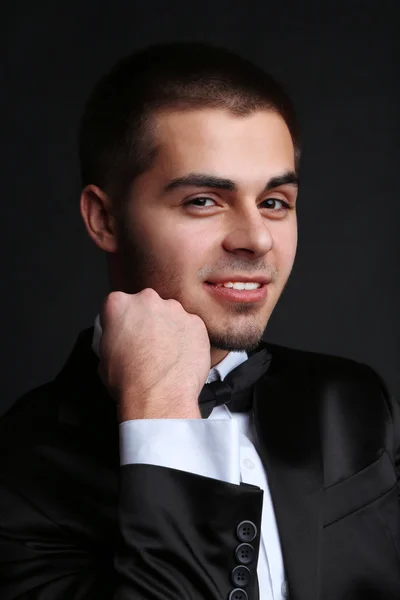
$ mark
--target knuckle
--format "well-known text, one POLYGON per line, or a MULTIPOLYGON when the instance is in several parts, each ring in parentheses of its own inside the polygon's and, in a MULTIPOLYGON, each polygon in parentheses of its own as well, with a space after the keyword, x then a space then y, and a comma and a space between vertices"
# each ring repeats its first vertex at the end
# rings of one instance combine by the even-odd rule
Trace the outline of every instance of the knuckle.
POLYGON ((191 318, 194 322, 202 322, 202 320, 200 316, 198 314, 194 313, 189 313, 189 314, 191 318))
POLYGON ((104 327, 104 323, 110 318, 123 306, 129 296, 123 292, 119 291, 113 291, 107 295, 103 302, 99 313, 100 315, 100 323, 102 327, 104 327))
POLYGON ((159 298, 159 296, 157 292, 152 288, 145 288, 139 292, 138 295, 144 298, 150 299, 154 299, 159 298))
POLYGON ((204 325, 204 323, 202 319, 196 314, 192 314, 191 316, 193 324, 197 326, 198 327, 203 327, 204 325))
POLYGON ((113 308, 114 306, 118 306, 127 299, 128 295, 121 291, 113 291, 107 296, 106 301, 107 305, 113 308))
POLYGON ((175 299, 171 298, 172 299, 168 299, 167 301, 170 306, 174 308, 182 308, 182 306, 180 302, 175 299))

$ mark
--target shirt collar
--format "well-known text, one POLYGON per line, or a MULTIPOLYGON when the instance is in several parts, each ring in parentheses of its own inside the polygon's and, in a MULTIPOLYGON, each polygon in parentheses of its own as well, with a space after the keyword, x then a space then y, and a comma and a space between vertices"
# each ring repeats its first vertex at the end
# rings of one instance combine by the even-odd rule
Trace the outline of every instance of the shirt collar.
MULTIPOLYGON (((211 369, 207 378, 206 383, 209 383, 218 379, 222 380, 235 368, 247 360, 248 357, 246 351, 240 351, 238 352, 231 352, 219 363, 211 369)), ((102 328, 101 328, 99 315, 97 315, 94 324, 94 331, 92 343, 92 349, 99 358, 99 346, 102 333, 102 328)))
POLYGON ((248 357, 246 352, 243 351, 235 352, 232 351, 219 363, 212 368, 209 373, 206 383, 212 383, 210 382, 220 379, 222 382, 228 374, 235 368, 247 360, 248 357))

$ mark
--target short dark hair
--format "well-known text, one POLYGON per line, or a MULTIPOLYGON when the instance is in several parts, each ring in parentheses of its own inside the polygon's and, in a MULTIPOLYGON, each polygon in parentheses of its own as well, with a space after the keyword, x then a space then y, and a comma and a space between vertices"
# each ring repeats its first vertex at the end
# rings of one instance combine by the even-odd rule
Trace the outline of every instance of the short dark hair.
POLYGON ((300 147, 298 127, 293 105, 282 87, 273 77, 251 62, 225 49, 200 43, 179 42, 170 44, 158 44, 133 54, 119 61, 95 86, 86 106, 81 122, 79 137, 79 148, 82 185, 96 184, 109 194, 114 202, 122 201, 136 177, 150 168, 157 151, 156 142, 151 133, 152 117, 159 111, 171 109, 224 108, 239 116, 245 116, 259 109, 275 110, 286 122, 293 141, 297 169, 300 156, 300 147))

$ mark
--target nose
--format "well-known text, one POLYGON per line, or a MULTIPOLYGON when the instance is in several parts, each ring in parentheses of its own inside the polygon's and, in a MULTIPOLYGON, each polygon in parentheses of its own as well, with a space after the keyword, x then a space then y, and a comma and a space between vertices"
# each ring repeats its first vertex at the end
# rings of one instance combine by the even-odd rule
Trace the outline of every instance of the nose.
POLYGON ((254 206, 237 214, 230 224, 229 231, 225 237, 223 245, 225 250, 231 253, 256 259, 266 255, 273 248, 273 240, 271 232, 268 226, 268 221, 260 213, 259 209, 254 204, 254 206))

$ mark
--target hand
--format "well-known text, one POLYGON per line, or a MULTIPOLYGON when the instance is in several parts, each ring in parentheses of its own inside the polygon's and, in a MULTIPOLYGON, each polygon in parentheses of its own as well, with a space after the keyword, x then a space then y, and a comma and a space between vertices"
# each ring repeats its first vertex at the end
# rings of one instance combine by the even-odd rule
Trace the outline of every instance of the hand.
POLYGON ((132 295, 121 292, 112 292, 107 296, 100 313, 100 320, 103 331, 100 347, 99 375, 118 404, 120 422, 131 419, 159 418, 199 418, 198 397, 210 370, 210 347, 208 335, 204 322, 196 315, 187 313, 177 300, 164 300, 151 288, 132 295))

